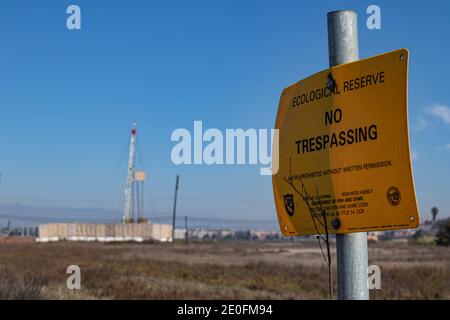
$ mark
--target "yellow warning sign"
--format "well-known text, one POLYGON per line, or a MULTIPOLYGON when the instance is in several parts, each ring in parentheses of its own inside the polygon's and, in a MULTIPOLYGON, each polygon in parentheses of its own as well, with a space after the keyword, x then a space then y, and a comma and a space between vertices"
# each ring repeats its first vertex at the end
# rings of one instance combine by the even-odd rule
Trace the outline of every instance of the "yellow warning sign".
POLYGON ((273 178, 274 196, 280 228, 285 236, 293 236, 324 233, 326 228, 330 234, 408 228, 418 227, 419 219, 411 167, 407 114, 407 86, 408 50, 402 49, 388 53, 321 71, 283 90, 281 97, 275 126, 279 131, 279 171, 273 178))

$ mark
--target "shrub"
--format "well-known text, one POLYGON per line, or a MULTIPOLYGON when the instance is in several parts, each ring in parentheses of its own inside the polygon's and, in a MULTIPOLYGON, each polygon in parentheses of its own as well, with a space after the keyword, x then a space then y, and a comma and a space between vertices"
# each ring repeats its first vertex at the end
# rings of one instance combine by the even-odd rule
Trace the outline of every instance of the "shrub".
POLYGON ((443 220, 439 225, 439 230, 436 236, 436 243, 437 245, 448 246, 450 245, 450 217, 449 219, 443 220))
POLYGON ((18 274, 6 269, 0 269, 0 300, 36 300, 41 298, 41 290, 44 285, 48 283, 48 280, 41 275, 32 273, 18 274))

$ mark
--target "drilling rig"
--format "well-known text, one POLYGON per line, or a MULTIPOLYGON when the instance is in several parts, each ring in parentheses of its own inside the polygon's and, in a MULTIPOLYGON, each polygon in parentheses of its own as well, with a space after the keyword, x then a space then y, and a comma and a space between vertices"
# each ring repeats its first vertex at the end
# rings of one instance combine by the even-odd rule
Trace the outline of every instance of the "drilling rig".
POLYGON ((125 191, 125 202, 122 221, 123 224, 132 223, 146 223, 149 221, 143 217, 144 192, 144 183, 146 179, 146 173, 142 170, 136 170, 136 148, 137 130, 136 123, 133 123, 130 136, 127 177, 125 191), (135 218, 135 210, 137 214, 135 218))

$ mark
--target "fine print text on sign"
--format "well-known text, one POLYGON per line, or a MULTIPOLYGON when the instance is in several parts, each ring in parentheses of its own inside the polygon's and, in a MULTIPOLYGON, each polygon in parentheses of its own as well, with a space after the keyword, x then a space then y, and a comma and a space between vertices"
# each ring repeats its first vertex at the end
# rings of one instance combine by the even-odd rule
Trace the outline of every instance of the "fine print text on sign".
POLYGON ((284 235, 293 236, 323 233, 344 233, 407 228, 415 228, 420 224, 412 175, 407 117, 407 88, 408 50, 402 49, 388 53, 324 70, 284 89, 281 97, 275 127, 279 130, 279 171, 273 178, 274 195, 280 227, 284 235))

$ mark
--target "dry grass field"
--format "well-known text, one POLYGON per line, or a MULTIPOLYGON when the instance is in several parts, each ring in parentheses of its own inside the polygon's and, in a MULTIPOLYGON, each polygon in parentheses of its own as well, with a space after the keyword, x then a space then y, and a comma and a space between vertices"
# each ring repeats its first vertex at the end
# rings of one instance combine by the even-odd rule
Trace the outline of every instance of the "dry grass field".
MULTIPOLYGON (((316 242, 269 243, 259 242, 204 242, 206 243, 147 244, 54 243, 41 244, 35 243, 0 243, 0 299, 326 299, 328 295, 327 288, 327 269, 316 242), (82 290, 67 290, 66 280, 69 275, 65 273, 67 266, 74 264, 81 266, 82 290)), ((382 290, 371 290, 371 299, 450 299, 450 248, 387 242, 369 245, 369 263, 380 265, 382 290)), ((335 262, 335 253, 333 244, 333 258, 335 262)))

